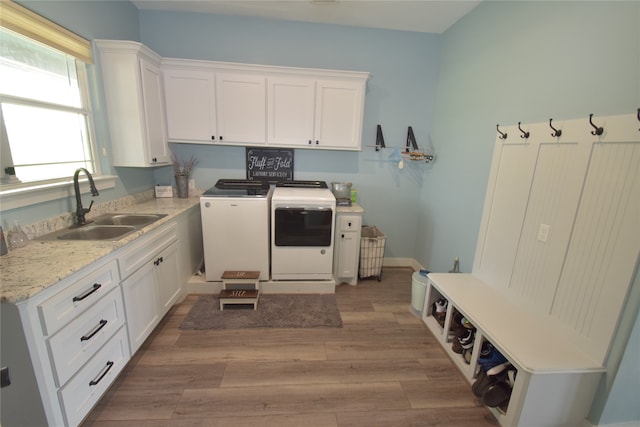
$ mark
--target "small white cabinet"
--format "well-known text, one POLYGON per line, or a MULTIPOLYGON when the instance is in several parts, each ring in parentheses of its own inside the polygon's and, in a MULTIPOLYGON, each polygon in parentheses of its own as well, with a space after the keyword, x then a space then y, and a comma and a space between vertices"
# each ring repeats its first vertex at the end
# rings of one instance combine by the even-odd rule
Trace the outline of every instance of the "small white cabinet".
POLYGON ((349 207, 337 207, 333 273, 336 284, 347 283, 351 285, 357 285, 361 233, 363 209, 357 203, 349 207))
POLYGON ((167 137, 164 101, 164 91, 160 66, 161 58, 142 44, 130 41, 95 40, 99 51, 109 127, 114 166, 149 167, 168 164, 170 160, 167 137))
POLYGON ((136 352, 178 297, 180 291, 179 268, 177 253, 177 245, 176 224, 170 224, 135 243, 126 251, 120 254, 118 258, 123 278, 122 284, 130 345, 132 355, 136 352))

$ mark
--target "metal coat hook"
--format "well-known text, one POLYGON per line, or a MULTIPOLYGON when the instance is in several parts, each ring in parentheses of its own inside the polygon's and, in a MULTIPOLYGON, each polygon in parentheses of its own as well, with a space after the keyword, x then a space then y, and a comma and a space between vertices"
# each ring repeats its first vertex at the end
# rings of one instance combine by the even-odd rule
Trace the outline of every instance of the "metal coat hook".
POLYGON ((554 132, 552 133, 551 134, 552 137, 560 137, 562 133, 562 130, 554 128, 552 124, 552 120, 550 117, 549 124, 549 125, 554 132))
POLYGON ((409 126, 408 129, 407 133, 406 148, 406 152, 409 152, 412 148, 414 151, 418 151, 418 146, 411 126, 409 126))
POLYGON ((521 122, 518 122, 518 127, 522 134, 520 138, 527 139, 530 137, 530 132, 525 132, 521 127, 521 122))
POLYGON ((508 135, 505 133, 501 132, 499 128, 499 124, 497 124, 496 127, 498 133, 500 134, 499 139, 501 139, 506 140, 508 135))
POLYGON ((595 130, 590 132, 593 135, 598 135, 598 136, 602 135, 604 130, 603 127, 598 127, 594 124, 592 120, 593 114, 590 114, 589 117, 589 121, 591 125, 595 130))
POLYGON ((377 126, 376 144, 375 147, 375 152, 380 151, 381 148, 385 148, 386 146, 385 144, 381 126, 379 123, 377 126))

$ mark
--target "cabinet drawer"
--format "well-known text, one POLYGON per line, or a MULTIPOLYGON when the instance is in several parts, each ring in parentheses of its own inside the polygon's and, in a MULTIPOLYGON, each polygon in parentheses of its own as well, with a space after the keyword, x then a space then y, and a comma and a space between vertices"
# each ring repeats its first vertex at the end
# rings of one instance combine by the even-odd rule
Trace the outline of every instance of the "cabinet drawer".
POLYGON ((176 224, 172 223, 156 232, 151 236, 137 243, 133 244, 131 248, 127 250, 118 256, 118 260, 120 265, 122 279, 126 278, 152 259, 152 257, 168 245, 177 240, 176 224))
POLYGON ((54 367, 58 387, 62 386, 80 368, 125 324, 125 316, 121 293, 118 288, 114 288, 89 310, 78 317, 48 340, 48 347, 54 367))
POLYGON ((361 228, 361 216, 339 216, 339 231, 355 231, 361 228))
POLYGON ((119 281, 117 266, 116 261, 112 261, 90 272, 38 306, 38 310, 42 324, 43 332, 46 335, 52 335, 63 326, 72 320, 96 302, 112 289, 118 285, 119 281))
POLYGON ((122 327, 117 333, 78 373, 69 383, 58 392, 61 403, 68 425, 75 426, 86 416, 93 406, 97 402, 127 363, 129 357, 126 330, 122 327))

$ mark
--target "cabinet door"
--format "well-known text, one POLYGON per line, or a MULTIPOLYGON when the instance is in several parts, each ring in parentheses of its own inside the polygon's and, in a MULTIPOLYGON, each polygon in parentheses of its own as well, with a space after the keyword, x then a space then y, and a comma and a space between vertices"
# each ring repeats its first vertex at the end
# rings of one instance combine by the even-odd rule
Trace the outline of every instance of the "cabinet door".
POLYGON ((217 73, 216 78, 217 121, 220 143, 264 144, 266 140, 266 77, 232 73, 217 73))
POLYGON ((154 272, 157 281, 160 313, 162 317, 175 303, 181 294, 180 273, 177 252, 178 247, 177 243, 173 243, 163 251, 154 261, 154 272))
POLYGON ((315 79, 277 78, 268 78, 268 105, 267 109, 268 123, 268 144, 281 145, 306 146, 314 144, 315 86, 315 79))
POLYGON ((338 232, 338 252, 336 274, 337 278, 344 278, 349 279, 357 277, 358 259, 359 247, 360 241, 358 232, 349 231, 351 232, 338 232))
POLYGON ((217 140, 216 114, 215 107, 215 76, 213 72, 176 69, 164 69, 164 82, 167 122, 168 139, 173 142, 211 142, 217 140))
POLYGON ((146 160, 148 164, 152 165, 168 163, 169 161, 164 106, 164 102, 161 71, 158 66, 145 58, 141 56, 140 61, 140 66, 145 123, 146 136, 145 140, 146 148, 146 160))
POLYGON ((315 137, 314 144, 321 148, 360 150, 361 146, 361 140, 364 91, 364 83, 341 81, 318 80, 316 91, 316 106, 315 137))
POLYGON ((134 354, 153 330, 159 321, 160 317, 158 307, 158 296, 156 286, 157 282, 153 263, 150 261, 134 273, 126 280, 122 282, 128 333, 131 350, 131 354, 134 354))
POLYGON ((140 43, 128 41, 96 40, 96 46, 100 49, 101 65, 114 166, 139 167, 150 167, 169 163, 164 101, 161 73, 159 67, 160 57, 140 43))

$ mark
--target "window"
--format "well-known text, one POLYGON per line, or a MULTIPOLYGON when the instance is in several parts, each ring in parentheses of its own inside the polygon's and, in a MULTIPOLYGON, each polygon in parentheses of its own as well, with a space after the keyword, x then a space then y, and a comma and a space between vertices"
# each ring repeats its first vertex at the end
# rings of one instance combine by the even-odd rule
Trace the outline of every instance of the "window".
MULTIPOLYGON (((84 167, 94 173, 94 180, 99 190, 115 187, 117 176, 100 176, 94 146, 92 117, 89 107, 86 65, 93 62, 90 42, 62 27, 10 0, 1 0, 0 25, 0 211, 6 211, 57 199, 68 198, 73 185, 72 177, 76 167, 84 167)), ((87 192, 86 179, 80 184, 81 191, 87 192)))
POLYGON ((95 172, 91 139, 91 116, 88 107, 84 63, 63 52, 27 38, 4 28, 0 28, 0 119, 3 125, 3 142, 9 146, 4 148, 2 161, 4 182, 30 182, 52 180, 70 177, 77 168, 82 167, 95 172))

